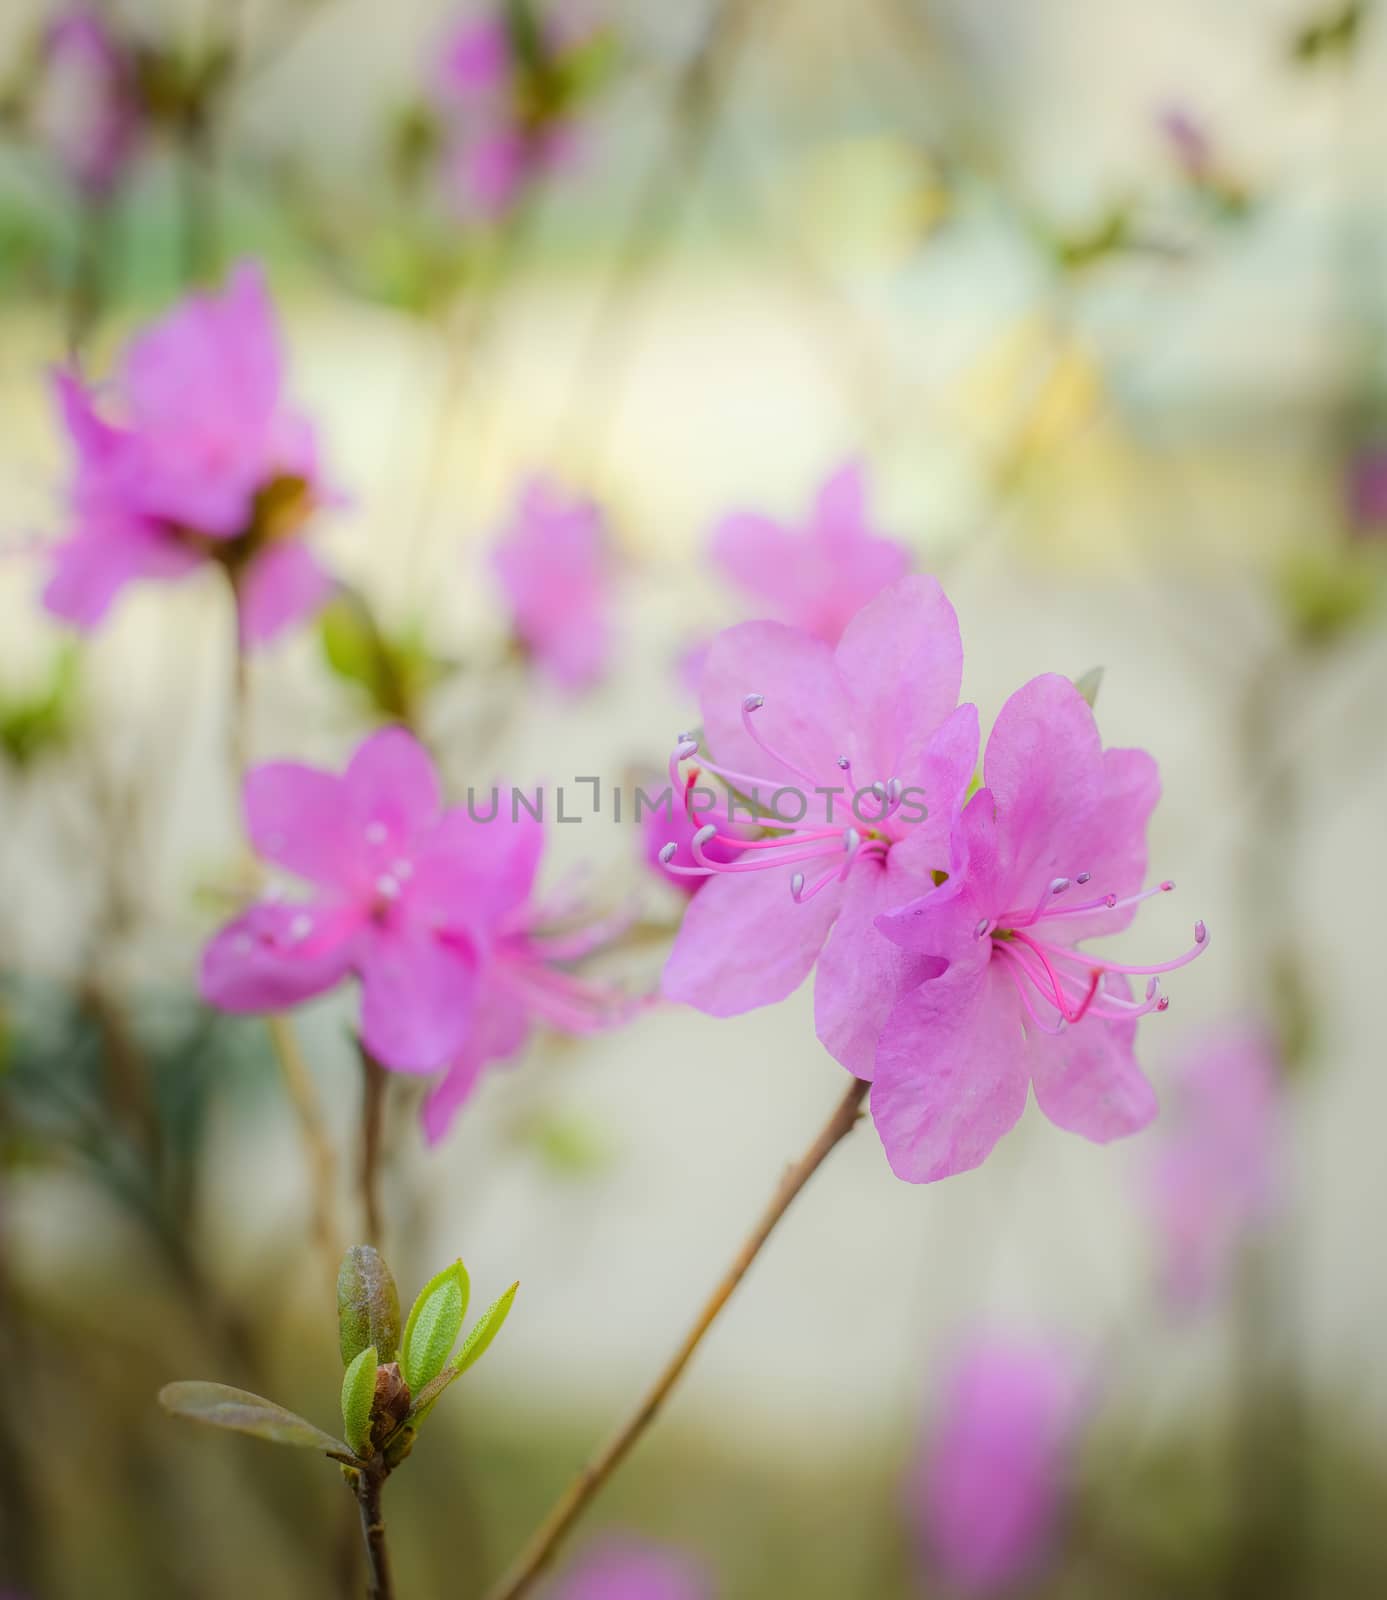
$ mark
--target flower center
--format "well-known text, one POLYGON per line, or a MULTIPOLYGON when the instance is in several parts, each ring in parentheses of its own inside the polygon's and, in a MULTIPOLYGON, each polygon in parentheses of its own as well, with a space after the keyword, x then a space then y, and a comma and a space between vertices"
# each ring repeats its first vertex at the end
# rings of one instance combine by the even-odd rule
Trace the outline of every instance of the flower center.
POLYGON ((1110 1021, 1128 1020, 1168 1008, 1170 998, 1160 992, 1159 975, 1187 965, 1208 949, 1208 931, 1203 921, 1195 922, 1193 947, 1172 960, 1146 966, 1109 961, 1080 951, 1062 939, 1064 921, 1082 917, 1099 917, 1140 903, 1156 895, 1175 890, 1171 880, 1123 898, 1112 892, 1076 903, 1061 899, 1074 887, 1089 884, 1091 875, 1085 871, 1074 878, 1053 878, 1033 907, 980 920, 974 931, 974 938, 991 937, 992 955, 1003 961, 1030 1018, 1040 1030, 1054 1035, 1090 1014, 1110 1021), (1123 985, 1108 980, 1121 976, 1146 976, 1145 998, 1139 1002, 1126 998, 1123 985))
POLYGON ((810 884, 803 869, 792 872, 790 886, 794 901, 805 903, 833 883, 844 881, 858 862, 869 857, 883 859, 910 824, 901 814, 906 795, 905 785, 895 776, 858 787, 848 755, 836 758, 845 786, 821 786, 817 778, 770 745, 755 728, 754 715, 764 704, 764 696, 753 694, 743 698, 740 715, 749 738, 766 754, 809 786, 806 792, 779 779, 725 768, 704 757, 683 777, 682 765, 699 755, 699 740, 691 734, 680 735, 668 764, 672 791, 681 795, 685 813, 696 829, 691 842, 694 867, 674 863, 678 842, 668 841, 659 852, 659 861, 671 874, 692 877, 753 872, 832 861, 832 865, 810 884), (727 786, 730 801, 724 814, 700 813, 694 804, 699 771, 710 772, 727 786), (759 837, 745 838, 728 831, 740 810, 761 831, 759 837), (799 803, 794 817, 787 817, 778 803, 783 795, 793 795, 799 803), (811 804, 824 815, 808 821, 811 804), (835 823, 835 799, 840 802, 835 823))

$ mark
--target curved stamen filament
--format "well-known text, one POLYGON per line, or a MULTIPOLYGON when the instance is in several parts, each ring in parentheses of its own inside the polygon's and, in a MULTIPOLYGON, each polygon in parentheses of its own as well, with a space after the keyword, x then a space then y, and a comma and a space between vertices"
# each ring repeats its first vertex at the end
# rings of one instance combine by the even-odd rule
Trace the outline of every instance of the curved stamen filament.
POLYGON ((751 740, 776 761, 812 785, 816 782, 814 775, 807 772, 795 762, 772 747, 757 730, 753 723, 752 714, 764 705, 764 697, 758 694, 745 696, 741 708, 741 716, 744 728, 751 740))

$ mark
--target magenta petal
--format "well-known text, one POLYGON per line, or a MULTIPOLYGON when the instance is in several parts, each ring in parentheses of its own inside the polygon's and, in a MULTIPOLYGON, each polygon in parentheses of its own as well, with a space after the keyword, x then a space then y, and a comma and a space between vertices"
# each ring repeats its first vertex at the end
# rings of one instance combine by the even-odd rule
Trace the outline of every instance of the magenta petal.
POLYGON ((793 902, 789 869, 709 877, 690 902, 665 969, 662 988, 666 998, 693 1006, 709 1015, 727 1017, 774 1003, 791 994, 810 972, 842 902, 843 889, 834 884, 803 905, 793 902))
POLYGON ((433 762, 422 744, 403 727, 386 727, 367 738, 355 751, 343 777, 353 824, 364 830, 384 830, 383 842, 407 849, 421 832, 436 820, 440 810, 441 793, 433 762))
POLYGON ((205 1002, 221 1010, 237 1013, 268 1013, 291 1007, 333 988, 351 969, 361 919, 353 909, 310 904, 267 903, 255 905, 218 932, 204 948, 200 974, 200 989, 205 1002))
POLYGON ((244 787, 244 806, 249 835, 259 856, 323 887, 354 888, 363 842, 349 817, 344 779, 335 774, 294 762, 275 762, 258 765, 247 774, 244 787))
POLYGON ((200 566, 201 559, 162 536, 131 526, 114 525, 86 530, 58 544, 52 551, 53 569, 43 593, 43 605, 52 614, 83 628, 93 628, 102 620, 123 586, 143 577, 180 577, 200 566))
POLYGON ((854 544, 863 539, 866 508, 865 472, 861 462, 854 460, 843 464, 825 480, 816 497, 814 521, 818 531, 830 537, 848 535, 854 544))
POLYGON ((436 1144, 447 1134, 460 1110, 473 1093, 486 1065, 513 1057, 524 1045, 531 1029, 523 998, 504 982, 500 973, 492 966, 480 981, 472 1024, 465 1045, 427 1097, 421 1112, 426 1141, 436 1144))
MULTIPOLYGON (((1028 1026, 1026 1054, 1038 1105, 1052 1123, 1100 1144, 1138 1132, 1151 1123, 1159 1112, 1155 1093, 1136 1062, 1133 1049, 1136 1031, 1135 1021, 1116 1022, 1090 1016, 1055 1036, 1028 1026)), ((1129 999, 1130 990, 1124 979, 1109 976, 1103 984, 1104 991, 1129 999)))
POLYGON ((1032 680, 1007 699, 996 720, 984 755, 984 774, 1000 818, 1001 896, 1008 908, 1035 896, 1055 876, 1075 877, 1091 868, 1088 857, 1094 850, 1094 817, 1104 789, 1104 768, 1100 736, 1090 708, 1069 679, 1051 673, 1032 680))
POLYGON ((239 595, 241 635, 247 644, 264 644, 295 623, 310 617, 328 601, 335 582, 302 539, 291 538, 277 541, 256 556, 246 572, 239 595))
POLYGON ((821 1042, 839 1062, 861 1080, 874 1077, 878 1036, 894 1007, 908 990, 943 971, 943 960, 910 954, 884 937, 875 926, 878 915, 915 898, 932 887, 927 879, 922 883, 898 864, 894 848, 884 864, 870 859, 857 863, 848 880, 842 907, 818 963, 815 981, 815 1029, 821 1042))
POLYGON ((931 1182, 975 1168, 984 1161, 999 1139, 1016 1124, 1025 1106, 1028 1082, 1023 1060, 1020 1009, 1014 987, 994 960, 982 968, 957 967, 920 985, 897 1004, 881 1032, 871 1110, 893 1172, 908 1182, 931 1182))
POLYGON ((899 857, 899 865, 922 877, 934 869, 950 870, 954 824, 976 768, 980 738, 977 708, 970 703, 957 707, 932 736, 916 769, 896 774, 907 787, 911 810, 902 809, 902 818, 917 816, 917 803, 923 804, 928 812, 923 821, 912 821, 906 836, 892 847, 892 858, 899 857))
POLYGON ((562 1580, 554 1591, 553 1600, 711 1600, 713 1589, 705 1573, 683 1552, 629 1539, 607 1536, 581 1557, 573 1571, 562 1580))
POLYGON ((449 808, 418 840, 415 858, 415 879, 411 902, 417 912, 457 928, 492 928, 530 898, 544 846, 544 825, 516 801, 511 785, 498 784, 491 788, 469 791, 469 809, 449 808))
POLYGON ((709 549, 710 559, 727 577, 750 594, 768 602, 776 613, 799 603, 799 586, 796 576, 803 562, 802 539, 769 517, 755 512, 734 512, 724 517, 714 528, 709 549))
MULTIPOLYGON (((1102 792, 1089 828, 1083 869, 1091 874, 1091 889, 1126 897, 1144 886, 1147 867, 1147 827, 1161 792, 1157 764, 1147 752, 1137 749, 1110 749, 1103 752, 1102 792)), ((1075 943, 1090 937, 1113 934, 1129 926, 1138 909, 1131 906, 1065 920, 1065 943, 1075 943)))
MULTIPOLYGON (((825 786, 843 787, 843 776, 836 765, 837 757, 846 753, 851 713, 829 646, 809 634, 776 622, 747 622, 723 631, 714 640, 701 676, 700 697, 709 756, 721 766, 766 779, 761 800, 768 805, 775 787, 784 786, 807 794, 811 808, 823 806, 812 794, 813 785, 787 765, 791 762, 825 786), (760 695, 765 703, 753 713, 756 734, 785 760, 777 760, 749 735, 742 723, 743 702, 750 695, 760 695)), ((799 808, 787 797, 781 807, 787 816, 799 808)))
POLYGON ((406 926, 371 931, 360 965, 363 989, 362 1038, 367 1049, 383 1065, 396 1071, 433 1073, 464 1048, 472 1024, 478 960, 471 946, 455 939, 442 940, 431 929, 406 926))
POLYGON ((905 776, 918 766, 933 734, 957 706, 962 673, 962 643, 956 614, 936 580, 923 576, 908 576, 887 587, 848 623, 834 655, 852 706, 853 751, 856 772, 867 782, 905 776))

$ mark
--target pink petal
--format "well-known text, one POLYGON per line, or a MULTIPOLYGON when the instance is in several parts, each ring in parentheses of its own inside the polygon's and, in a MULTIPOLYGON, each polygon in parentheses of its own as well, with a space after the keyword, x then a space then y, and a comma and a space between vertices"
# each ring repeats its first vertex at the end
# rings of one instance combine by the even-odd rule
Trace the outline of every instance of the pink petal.
POLYGON ((958 707, 932 736, 916 769, 897 774, 908 787, 911 809, 902 808, 901 816, 916 816, 919 803, 928 811, 923 821, 913 822, 904 838, 892 846, 891 855, 917 876, 950 868, 954 824, 976 768, 980 738, 977 708, 969 703, 958 707))
POLYGON ((252 843, 260 856, 320 886, 355 890, 365 852, 359 830, 352 825, 344 779, 335 774, 294 762, 274 762, 258 765, 247 774, 244 787, 244 803, 247 826, 252 843))
POLYGON ((1027 1074, 1023 1064, 1020 1008, 1013 985, 994 961, 982 966, 957 965, 940 977, 924 982, 896 1005, 881 1032, 871 1102, 872 1113, 892 1170, 907 1182, 930 1182, 978 1167, 1021 1116, 1027 1097, 1027 1074))
POLYGON ((334 589, 334 581, 301 538, 288 538, 274 542, 256 556, 247 571, 240 592, 240 624, 244 640, 250 644, 263 644, 291 625, 309 617, 324 605, 334 589))
POLYGON ((510 987, 496 967, 489 968, 480 982, 472 1025, 465 1045, 427 1097, 421 1113, 425 1137, 431 1145, 440 1141, 448 1132, 461 1108, 470 1098, 486 1065, 513 1057, 524 1045, 530 1033, 530 1023, 522 997, 510 987))
MULTIPOLYGON (((1038 1105, 1053 1124, 1101 1144, 1139 1131, 1156 1118, 1158 1107, 1153 1089, 1136 1062, 1133 1050, 1136 1028, 1135 1021, 1115 1022, 1089 1016, 1055 1036, 1028 1025, 1026 1055, 1038 1105)), ((1104 992, 1130 998, 1130 987, 1123 979, 1110 975, 1103 984, 1104 992)))
POLYGON ((927 978, 934 978, 945 968, 943 960, 908 953, 884 937, 875 926, 877 916, 933 889, 927 877, 923 882, 900 864, 894 848, 884 863, 867 858, 857 864, 849 876, 841 910, 819 960, 815 981, 815 1028, 820 1041, 841 1064, 858 1077, 869 1081, 874 1076, 878 1036, 901 996, 927 978))
POLYGON ((200 991, 207 1004, 233 1013, 267 1013, 289 1008, 332 988, 350 972, 361 922, 354 909, 316 904, 263 903, 252 907, 217 933, 205 946, 200 971, 200 991))
POLYGON ((363 991, 361 1039, 379 1063, 398 1072, 433 1073, 465 1047, 473 1018, 478 962, 473 946, 456 938, 442 939, 430 929, 404 925, 372 930, 360 963, 363 991))
POLYGON ((957 706, 962 672, 962 645, 956 614, 935 579, 910 575, 891 585, 860 611, 848 625, 834 656, 851 703, 854 769, 861 782, 883 781, 895 775, 904 779, 918 767, 933 734, 957 706))
POLYGON ((364 832, 381 832, 380 846, 408 850, 418 836, 437 819, 441 805, 441 793, 433 762, 421 743, 403 727, 387 727, 366 738, 353 755, 343 778, 353 824, 364 832))
POLYGON ((50 613, 87 630, 101 623, 121 589, 131 582, 146 578, 171 578, 183 576, 202 565, 202 559, 163 536, 130 524, 88 528, 55 546, 52 551, 53 569, 43 592, 43 604, 50 613))
POLYGON ((1075 877, 1091 869, 1089 858, 1098 843, 1092 821, 1104 791, 1104 768, 1100 736, 1090 708, 1069 679, 1051 673, 1031 680, 1007 700, 997 718, 984 757, 985 778, 997 806, 1002 871, 998 890, 1005 903, 990 907, 995 913, 1033 900, 1055 876, 1075 877))
POLYGON ((574 1570, 560 1581, 552 1600, 712 1600, 713 1590, 706 1574, 685 1553, 625 1538, 607 1536, 581 1557, 574 1570))
POLYGON ((768 602, 776 616, 798 606, 800 596, 797 575, 803 555, 800 537, 765 515, 751 512, 731 512, 714 527, 709 550, 710 559, 732 581, 752 595, 768 602))
MULTIPOLYGON (((835 761, 848 750, 851 712, 829 646, 808 634, 776 622, 748 622, 725 630, 714 639, 702 674, 700 698, 709 754, 719 765, 766 779, 760 798, 767 806, 776 787, 785 786, 808 797, 811 816, 824 805, 813 796, 814 785, 787 763, 792 763, 824 786, 843 790, 844 778, 835 761), (750 695, 762 695, 765 704, 752 714, 758 737, 785 760, 777 759, 747 733, 742 720, 742 703, 750 695)), ((788 796, 782 806, 788 816, 798 807, 788 796)))
MULTIPOLYGON (((1102 792, 1086 835, 1084 869, 1092 874, 1088 892, 1115 893, 1122 898, 1143 888, 1147 870, 1147 827, 1161 792, 1157 764, 1147 752, 1137 749, 1109 749, 1103 752, 1102 792)), ((1129 926, 1139 908, 1132 906, 1065 920, 1065 942, 1074 943, 1090 937, 1115 933, 1129 926)))
POLYGON ((790 891, 790 869, 710 877, 689 904, 665 969, 662 988, 666 998, 693 1006, 709 1015, 727 1017, 777 1002, 793 992, 810 972, 842 902, 843 888, 834 884, 803 905, 794 903, 790 891))
POLYGON ((469 791, 470 809, 449 808, 419 840, 415 857, 415 880, 411 907, 454 928, 472 928, 480 938, 488 935, 509 915, 525 904, 531 896, 545 841, 545 826, 516 800, 512 786, 501 784, 469 791))
POLYGON ((866 501, 865 473, 861 462, 853 460, 841 465, 822 485, 816 498, 814 517, 815 528, 832 538, 850 534, 854 543, 865 531, 866 501))

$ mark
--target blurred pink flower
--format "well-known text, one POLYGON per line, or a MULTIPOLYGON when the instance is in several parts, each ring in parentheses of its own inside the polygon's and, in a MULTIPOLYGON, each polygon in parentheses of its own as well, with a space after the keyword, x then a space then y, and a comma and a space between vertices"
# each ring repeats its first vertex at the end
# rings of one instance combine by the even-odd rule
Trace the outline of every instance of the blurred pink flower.
POLYGON ((860 1076, 871 1077, 878 1032, 900 995, 938 964, 908 956, 876 931, 879 913, 912 901, 932 886, 931 870, 947 864, 949 821, 972 776, 979 741, 976 709, 957 705, 963 658, 957 617, 936 581, 906 576, 882 593, 849 624, 835 650, 818 637, 778 622, 743 622, 716 637, 701 679, 702 726, 716 760, 704 759, 694 738, 682 738, 671 763, 671 782, 678 794, 687 788, 677 769, 685 761, 760 803, 773 836, 742 842, 710 822, 690 789, 700 827, 690 844, 696 865, 666 864, 666 870, 705 884, 688 908, 664 974, 664 994, 720 1017, 775 1003, 795 990, 818 961, 815 1006, 817 1036, 841 1063, 860 1076), (823 875, 808 883, 812 862, 823 875))
POLYGON ((38 114, 39 130, 73 184, 93 202, 110 198, 136 157, 144 130, 135 60, 100 13, 93 7, 77 5, 61 10, 46 29, 38 114))
POLYGON ((1361 536, 1371 534, 1382 535, 1387 529, 1387 443, 1378 443, 1362 447, 1350 458, 1345 481, 1345 494, 1350 522, 1354 532, 1361 536))
POLYGON ((834 646, 854 616, 883 589, 910 571, 910 554, 902 545, 872 530, 866 511, 864 473, 859 463, 847 463, 828 478, 819 491, 805 527, 789 527, 757 512, 735 512, 722 519, 713 532, 711 560, 760 607, 757 614, 795 626, 834 646))
POLYGON ((534 182, 562 168, 575 157, 579 138, 572 114, 573 86, 568 83, 571 62, 597 31, 572 4, 541 18, 533 7, 463 20, 444 46, 438 78, 439 98, 452 126, 446 163, 465 207, 493 220, 506 215, 534 182))
POLYGON ((941 1409, 908 1492, 927 1571, 954 1592, 971 1596, 995 1594, 1036 1577, 1054 1548, 1065 1503, 1066 1480, 1087 1404, 1074 1362, 1061 1351, 1039 1344, 994 1340, 975 1344, 945 1377, 941 1409))
POLYGON ((911 958, 934 967, 897 1005, 881 1030, 871 1108, 893 1171, 910 1182, 932 1181, 977 1167, 1022 1114, 1030 1085, 1050 1122, 1100 1143, 1143 1129, 1156 1114, 1156 1098, 1135 1060, 1136 1019, 1166 1005, 1155 976, 1187 964, 1207 948, 1207 930, 1196 922, 1193 947, 1172 960, 1145 966, 1118 962, 1077 949, 1078 942, 1127 928, 1140 902, 1174 887, 1169 881, 1144 890, 1147 823, 1160 792, 1155 762, 1142 750, 1103 750, 1091 709, 1069 679, 1049 674, 1032 680, 1005 703, 987 744, 984 767, 986 784, 964 808, 953 831, 948 882, 909 905, 884 910, 876 926, 911 958), (1144 999, 1133 1001, 1128 976, 1148 977, 1144 999))
POLYGON ((435 1072, 466 1043, 473 1025, 477 977, 494 924, 524 894, 529 868, 524 851, 499 849, 503 832, 476 823, 462 810, 444 810, 433 763, 421 745, 403 728, 386 728, 361 743, 342 776, 290 761, 259 765, 245 779, 244 803, 249 836, 261 857, 312 884, 316 893, 303 903, 266 898, 232 920, 207 944, 201 967, 203 998, 224 1011, 257 1013, 281 1010, 328 991, 352 973, 362 979, 362 1042, 388 1068, 412 1072, 435 1072))
POLYGON ((606 670, 612 643, 613 572, 602 513, 593 502, 568 498, 549 481, 535 477, 522 489, 511 524, 493 553, 494 566, 510 604, 514 635, 543 672, 564 689, 576 691, 592 685, 606 670))
POLYGON ((630 925, 630 914, 623 911, 599 920, 559 898, 535 898, 534 880, 543 846, 544 826, 525 811, 509 810, 504 796, 476 804, 481 813, 494 805, 496 820, 482 824, 492 856, 487 865, 497 888, 487 893, 492 921, 489 938, 482 948, 472 1026, 465 1042, 423 1105, 424 1132, 431 1143, 444 1137, 487 1066, 516 1056, 537 1024, 568 1035, 587 1035, 623 1024, 644 1008, 646 1002, 628 997, 613 986, 581 977, 570 968, 610 944, 630 925))
POLYGON ((1242 1243, 1275 1214, 1282 1188, 1284 1141, 1280 1062, 1269 1035, 1255 1023, 1232 1024, 1205 1040, 1175 1073, 1163 1138, 1145 1174, 1146 1199, 1160 1240, 1163 1288, 1175 1306, 1188 1310, 1206 1303, 1225 1283, 1242 1243))
POLYGON ((332 584, 300 536, 303 525, 325 498, 311 425, 285 404, 282 356, 271 304, 258 267, 238 268, 221 295, 192 295, 128 346, 113 385, 116 421, 104 417, 97 392, 68 370, 55 375, 56 400, 75 452, 75 471, 69 494, 71 531, 53 550, 53 571, 43 596, 48 610, 85 629, 97 627, 121 588, 136 579, 180 577, 212 561, 223 565, 236 581, 242 632, 248 642, 263 642, 325 601, 332 584))
POLYGON ((589 1550, 566 1577, 551 1588, 552 1600, 709 1600, 713 1590, 702 1568, 681 1551, 641 1541, 608 1537, 589 1550))

